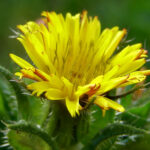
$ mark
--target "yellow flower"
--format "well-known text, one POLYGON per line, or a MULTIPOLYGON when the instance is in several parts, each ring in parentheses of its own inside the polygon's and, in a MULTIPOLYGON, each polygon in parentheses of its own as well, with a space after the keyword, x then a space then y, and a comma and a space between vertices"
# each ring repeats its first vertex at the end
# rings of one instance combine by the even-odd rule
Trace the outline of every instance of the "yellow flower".
POLYGON ((84 109, 85 104, 89 103, 94 96, 95 98, 94 103, 101 107, 104 112, 111 108, 121 112, 125 111, 124 110, 123 106, 107 98, 106 93, 114 88, 121 87, 140 82, 144 80, 146 76, 150 74, 150 70, 142 71, 137 71, 145 62, 145 57, 147 57, 147 51, 141 48, 141 44, 129 45, 119 52, 115 51, 119 43, 126 33, 126 29, 120 30, 117 26, 110 29, 108 28, 101 32, 101 27, 100 22, 97 17, 88 17, 86 10, 81 14, 77 14, 74 16, 69 13, 68 12, 64 18, 61 14, 57 14, 54 12, 42 12, 44 23, 38 24, 35 22, 29 22, 24 25, 18 25, 18 27, 23 33, 17 38, 23 45, 28 55, 34 64, 35 66, 30 64, 21 58, 11 53, 10 56, 22 69, 16 75, 36 81, 26 87, 38 96, 43 95, 50 100, 60 100, 64 101, 68 110, 73 117, 77 114, 79 114, 79 110, 84 109))

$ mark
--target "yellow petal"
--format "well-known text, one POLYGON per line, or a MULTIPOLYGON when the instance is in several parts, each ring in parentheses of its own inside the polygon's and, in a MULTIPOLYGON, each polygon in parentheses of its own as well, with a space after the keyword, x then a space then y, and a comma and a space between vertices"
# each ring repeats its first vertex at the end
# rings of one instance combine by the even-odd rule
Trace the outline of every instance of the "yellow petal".
POLYGON ((115 65, 115 66, 111 68, 113 69, 111 69, 106 73, 105 73, 103 81, 104 80, 108 80, 112 78, 112 77, 116 75, 116 74, 119 70, 120 69, 119 65, 115 65))
POLYGON ((28 89, 35 92, 33 93, 35 94, 36 92, 39 97, 43 92, 44 92, 51 88, 50 83, 46 81, 40 81, 42 82, 37 82, 27 85, 27 89, 28 89))
POLYGON ((150 75, 150 70, 142 70, 144 71, 140 71, 143 75, 148 76, 146 75, 150 75))
POLYGON ((121 112, 125 111, 124 107, 116 102, 109 99, 105 97, 101 96, 97 96, 96 101, 95 99, 94 103, 104 110, 107 110, 111 108, 117 111, 121 112))
POLYGON ((145 63, 145 58, 143 57, 146 57, 147 51, 146 51, 143 49, 141 49, 141 44, 134 44, 136 45, 128 46, 125 48, 123 50, 113 57, 112 58, 106 68, 106 71, 109 71, 113 66, 118 65, 119 65, 120 69, 118 71, 115 75, 116 76, 120 76, 128 74, 138 69, 145 63))
POLYGON ((15 74, 17 77, 18 75, 21 80, 23 76, 24 75, 20 72, 16 72, 15 74))
POLYGON ((50 90, 49 88, 45 94, 46 98, 52 100, 60 100, 65 99, 65 95, 64 95, 63 91, 56 89, 54 89, 50 88, 50 90))
POLYGON ((54 84, 47 81, 42 81, 40 82, 36 82, 28 85, 27 88, 32 91, 33 91, 33 94, 37 94, 37 96, 39 96, 44 93, 45 97, 50 100, 61 100, 65 98, 65 96, 63 90, 57 89, 52 87, 54 86, 51 84, 54 84))
POLYGON ((63 77, 61 78, 64 84, 64 91, 66 95, 68 95, 69 98, 74 98, 74 89, 72 88, 74 88, 72 83, 67 79, 63 77))
POLYGON ((74 116, 75 118, 76 114, 79 114, 80 105, 79 104, 79 98, 77 98, 72 100, 67 97, 66 100, 66 104, 67 108, 73 118, 74 116))
POLYGON ((126 65, 122 66, 120 66, 120 68, 116 74, 115 76, 120 76, 125 75, 137 70, 138 69, 145 64, 146 60, 145 62, 145 59, 139 59, 130 63, 127 62, 126 65))
POLYGON ((91 81, 90 83, 93 84, 101 83, 104 77, 105 76, 102 75, 98 76, 91 81))
POLYGON ((24 34, 25 35, 22 35, 18 38, 17 38, 23 45, 26 51, 30 58, 38 68, 47 73, 49 73, 51 70, 51 73, 56 73, 56 70, 54 68, 52 63, 48 57, 47 53, 46 52, 46 48, 44 43, 45 43, 44 39, 43 35, 44 36, 42 31, 41 26, 36 23, 32 22, 29 22, 25 25, 19 25, 18 29, 19 28, 24 34))
POLYGON ((126 59, 127 57, 129 62, 131 60, 128 58, 130 54, 130 57, 133 61, 132 57, 136 57, 135 53, 134 55, 135 52, 140 50, 142 45, 140 43, 138 44, 133 44, 135 45, 125 47, 123 50, 114 56, 112 57, 111 62, 113 65, 119 64, 119 65, 123 64, 127 62, 126 59))
POLYGON ((123 76, 125 77, 120 77, 111 79, 106 81, 104 79, 104 82, 101 82, 101 86, 99 90, 98 90, 96 94, 99 95, 99 94, 103 94, 113 89, 114 88, 116 88, 122 84, 125 83, 128 77, 129 76, 123 76))
POLYGON ((25 69, 30 68, 35 68, 33 66, 23 59, 13 54, 10 54, 11 59, 22 68, 27 68, 25 69))
MULTIPOLYGON (((105 56, 103 57, 106 57, 106 60, 112 55, 114 51, 117 47, 119 43, 126 33, 127 32, 126 29, 121 30, 123 31, 115 31, 114 34, 113 40, 111 42, 105 52, 105 56)), ((115 27, 114 29, 116 30, 115 27)))
POLYGON ((106 113, 106 110, 104 109, 102 109, 102 116, 104 117, 106 113))
POLYGON ((18 25, 17 28, 21 30, 24 34, 30 34, 39 29, 38 23, 37 25, 35 22, 30 21, 25 25, 18 25))
POLYGON ((21 69, 22 77, 28 78, 36 81, 41 81, 44 79, 42 79, 37 75, 34 73, 34 68, 29 69, 31 68, 27 69, 21 69))
POLYGON ((146 79, 146 76, 144 75, 145 74, 139 71, 131 73, 130 73, 128 78, 125 83, 120 85, 120 87, 126 86, 132 84, 138 83, 141 82, 146 79))
POLYGON ((79 86, 76 92, 76 95, 80 96, 79 97, 84 94, 88 92, 90 89, 90 87, 96 85, 94 84, 90 84, 83 86, 79 86))

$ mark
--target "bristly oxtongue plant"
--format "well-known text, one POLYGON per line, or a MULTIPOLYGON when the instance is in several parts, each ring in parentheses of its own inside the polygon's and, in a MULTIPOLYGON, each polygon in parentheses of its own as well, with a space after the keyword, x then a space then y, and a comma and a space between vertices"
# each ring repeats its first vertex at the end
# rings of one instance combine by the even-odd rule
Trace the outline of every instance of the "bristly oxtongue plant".
MULTIPOLYGON (((22 150, 47 150, 51 149, 64 150, 91 150, 95 149, 100 150, 111 150, 112 146, 119 137, 124 135, 128 136, 133 134, 135 135, 148 133, 147 131, 136 127, 122 121, 122 117, 116 117, 123 114, 127 114, 123 105, 111 98, 109 94, 112 90, 145 81, 147 75, 150 75, 150 70, 138 70, 146 63, 147 51, 143 49, 141 44, 128 45, 118 51, 119 45, 127 32, 125 28, 121 30, 116 26, 112 28, 107 28, 101 31, 101 25, 97 16, 93 18, 88 16, 86 11, 80 14, 72 15, 68 12, 65 17, 61 14, 58 14, 54 12, 48 12, 44 11, 42 14, 42 21, 38 23, 30 21, 23 25, 18 25, 17 27, 21 32, 17 38, 25 48, 26 52, 33 63, 32 64, 13 54, 10 54, 11 59, 22 68, 14 74, 20 78, 15 81, 22 82, 26 78, 31 79, 30 83, 25 83, 25 88, 34 95, 45 100, 40 106, 35 112, 39 111, 38 114, 46 114, 43 118, 43 122, 38 124, 27 119, 21 118, 23 121, 12 124, 5 123, 7 128, 9 129, 7 135, 12 146, 17 149, 16 143, 12 140, 10 140, 12 135, 16 136, 16 140, 22 147, 26 145, 26 149, 22 150), (16 131, 22 134, 17 140, 16 131), (48 146, 41 147, 44 141, 48 146), (32 134, 33 138, 26 135, 32 134), (121 112, 115 115, 115 111, 121 112), (31 149, 27 148, 28 145, 31 149)), ((34 109, 34 105, 28 107, 34 109)), ((28 103, 33 103, 32 100, 28 103)), ((16 84, 20 83, 12 83, 16 84)))

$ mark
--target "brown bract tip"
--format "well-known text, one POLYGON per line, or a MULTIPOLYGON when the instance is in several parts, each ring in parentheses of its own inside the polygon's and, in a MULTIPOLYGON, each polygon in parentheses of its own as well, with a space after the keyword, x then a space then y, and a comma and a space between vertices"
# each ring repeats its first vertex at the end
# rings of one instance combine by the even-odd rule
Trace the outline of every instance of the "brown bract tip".
POLYGON ((88 11, 87 13, 87 10, 83 10, 82 13, 82 15, 87 15, 88 11))
POLYGON ((94 19, 98 19, 98 16, 94 16, 94 19))
POLYGON ((123 28, 124 34, 128 33, 127 32, 127 29, 125 28, 123 28))
POLYGON ((134 60, 136 60, 140 58, 144 51, 142 48, 138 53, 134 60))
POLYGON ((148 51, 146 50, 144 50, 143 54, 148 54, 148 51))
POLYGON ((85 10, 83 10, 81 14, 81 21, 84 17, 85 16, 86 16, 88 12, 85 10))
POLYGON ((98 87, 95 83, 93 86, 92 84, 89 88, 91 89, 86 93, 89 97, 90 96, 94 95, 101 86, 99 83, 98 87))
POLYGON ((34 71, 34 75, 35 74, 45 81, 48 81, 48 79, 43 75, 41 73, 38 69, 35 69, 34 71))

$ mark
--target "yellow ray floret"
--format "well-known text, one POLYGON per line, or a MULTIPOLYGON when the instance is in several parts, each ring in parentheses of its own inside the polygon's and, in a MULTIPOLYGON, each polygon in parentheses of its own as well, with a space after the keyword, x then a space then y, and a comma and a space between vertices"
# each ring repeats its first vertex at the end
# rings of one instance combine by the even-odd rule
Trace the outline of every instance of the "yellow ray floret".
POLYGON ((18 25, 17 27, 22 33, 17 39, 21 42, 34 65, 32 65, 23 59, 13 54, 9 54, 13 61, 21 67, 21 71, 15 74, 21 78, 28 78, 33 80, 34 82, 28 85, 27 84, 27 89, 31 91, 35 95, 44 97, 50 100, 61 100, 66 106, 72 117, 78 115, 80 110, 84 109, 84 105, 88 104, 92 97, 96 97, 94 103, 101 107, 104 112, 110 108, 122 112, 124 111, 123 106, 107 98, 107 93, 112 89, 138 83, 144 81, 147 75, 150 75, 150 70, 136 71, 146 63, 145 59, 147 56, 147 51, 143 49, 141 44, 129 45, 118 52, 116 50, 127 31, 124 29, 120 30, 119 27, 107 28, 101 31, 101 24, 97 17, 88 17, 86 10, 81 14, 72 15, 68 12, 65 17, 61 14, 58 14, 54 12, 46 12, 45 10, 42 14, 44 23, 39 24, 31 21, 26 23, 25 25, 18 25))
POLYGON ((102 115, 105 115, 105 111, 110 109, 111 108, 120 112, 121 112, 125 111, 124 107, 119 104, 118 103, 107 98, 102 96, 97 96, 96 100, 93 102, 100 107, 101 108, 102 108, 104 114, 102 115))

